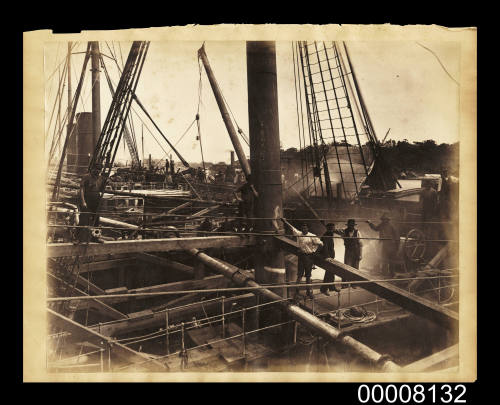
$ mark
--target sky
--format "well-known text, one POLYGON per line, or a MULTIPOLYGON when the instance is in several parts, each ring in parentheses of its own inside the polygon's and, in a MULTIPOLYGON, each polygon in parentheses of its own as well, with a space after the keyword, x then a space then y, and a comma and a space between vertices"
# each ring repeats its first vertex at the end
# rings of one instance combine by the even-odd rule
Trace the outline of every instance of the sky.
MULTIPOLYGON (((401 41, 379 42, 346 42, 359 85, 378 138, 382 139, 390 127, 388 139, 418 141, 432 139, 439 143, 450 143, 458 141, 459 113, 460 45, 456 42, 427 42, 401 41)), ((203 43, 196 41, 165 41, 151 43, 136 92, 139 98, 168 139, 175 144, 194 120, 198 108, 200 76, 197 51, 203 43)), ((246 74, 246 48, 245 41, 206 42, 205 47, 208 58, 220 87, 238 124, 248 137, 248 116, 246 74)), ((298 147, 299 143, 291 42, 276 42, 280 140, 283 148, 298 147)), ((202 67, 200 117, 201 131, 205 161, 229 161, 232 146, 205 72, 202 67)), ((44 55, 45 59, 46 97, 45 103, 47 128, 57 91, 58 80, 68 43, 46 43, 44 55)), ((153 159, 163 158, 170 149, 138 107, 132 106, 145 123, 144 127, 136 114, 132 113, 140 158, 143 145, 145 158, 151 153, 153 159)), ((201 162, 200 146, 196 138, 198 132, 194 124, 176 146, 188 162, 201 162)), ((119 47, 125 62, 131 43, 99 42, 102 54, 112 56, 109 46, 121 64, 119 47)), ((81 99, 76 111, 91 111, 90 62, 81 99)), ((101 72, 101 125, 105 120, 111 99, 105 77, 101 72)), ((72 57, 72 87, 75 92, 83 61, 83 54, 75 53, 72 57)), ((119 81, 118 71, 114 61, 105 56, 105 63, 115 86, 119 81)), ((128 151, 121 144, 117 156, 117 160, 130 160, 128 151)), ((78 43, 73 52, 85 52, 86 43, 78 43)), ((65 87, 62 109, 66 108, 66 91, 65 87)), ((248 146, 242 141, 243 148, 248 155, 248 146)), ((54 117, 48 134, 53 133, 54 117)))

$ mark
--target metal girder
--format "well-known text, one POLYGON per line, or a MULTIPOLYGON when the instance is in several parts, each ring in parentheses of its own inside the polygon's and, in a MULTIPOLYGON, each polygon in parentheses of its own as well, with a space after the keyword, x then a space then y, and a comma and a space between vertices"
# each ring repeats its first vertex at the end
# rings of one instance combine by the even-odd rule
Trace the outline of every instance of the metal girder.
POLYGON ((121 344, 108 337, 78 323, 48 308, 49 320, 50 324, 59 326, 65 331, 70 333, 76 337, 83 338, 99 346, 104 342, 111 346, 112 353, 129 363, 139 364, 151 369, 153 371, 166 371, 167 367, 163 364, 142 353, 137 352, 124 345, 121 344))
POLYGON ((130 240, 108 241, 101 243, 93 243, 77 245, 70 243, 55 243, 47 245, 47 257, 82 256, 90 256, 102 254, 137 253, 152 251, 180 251, 194 248, 203 249, 209 248, 236 247, 255 245, 255 238, 244 236, 208 236, 206 237, 174 238, 135 240, 130 240))
MULTIPOLYGON (((433 302, 404 290, 388 282, 373 282, 360 284, 361 287, 419 316, 423 317, 449 329, 458 330, 458 313, 433 302)), ((360 271, 352 267, 333 259, 325 259, 319 256, 314 256, 314 263, 325 270, 333 273, 340 277, 345 281, 371 281, 368 277, 360 271)), ((282 248, 294 254, 298 253, 298 244, 285 236, 275 236, 282 248)))

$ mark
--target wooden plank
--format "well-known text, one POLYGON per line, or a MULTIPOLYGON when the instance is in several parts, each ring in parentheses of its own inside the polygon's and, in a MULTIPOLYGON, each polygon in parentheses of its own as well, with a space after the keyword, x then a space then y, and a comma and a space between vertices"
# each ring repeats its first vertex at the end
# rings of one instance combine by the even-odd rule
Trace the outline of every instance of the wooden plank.
MULTIPOLYGON (((133 321, 126 320, 91 326, 90 329, 108 336, 112 336, 136 331, 148 328, 165 327, 165 311, 154 313, 152 318, 133 321)), ((204 309, 206 312, 215 311, 220 311, 221 303, 217 301, 206 302, 202 302, 191 305, 187 307, 173 308, 169 311, 169 323, 177 323, 184 320, 190 320, 194 316, 204 316, 204 309)), ((255 296, 251 293, 232 297, 224 299, 227 306, 234 302, 238 302, 244 306, 254 305, 255 300, 255 296)))
MULTIPOLYGON (((431 301, 411 293, 396 286, 388 282, 370 282, 372 283, 360 284, 359 286, 419 316, 423 317, 449 329, 457 330, 458 326, 458 313, 431 301)), ((319 256, 314 256, 314 263, 325 270, 334 273, 343 279, 343 281, 370 281, 370 279, 361 271, 338 261, 333 259, 325 259, 319 256)), ((294 254, 298 253, 298 244, 285 236, 275 236, 282 248, 294 254)))
POLYGON ((184 203, 178 206, 173 208, 168 211, 167 210, 167 215, 170 214, 172 214, 179 210, 187 207, 191 205, 192 203, 193 202, 189 201, 184 203))
POLYGON ((213 276, 205 277, 204 279, 196 280, 186 280, 182 281, 163 284, 156 285, 145 287, 129 290, 130 294, 131 293, 156 292, 184 290, 189 290, 204 289, 222 287, 227 285, 231 282, 222 275, 215 275, 213 276))
POLYGON ((126 346, 121 344, 110 338, 78 323, 48 308, 49 320, 50 324, 59 326, 65 331, 71 333, 73 338, 81 337, 101 347, 102 347, 101 342, 105 342, 111 344, 112 349, 112 353, 124 360, 127 363, 139 364, 151 369, 151 371, 166 371, 166 366, 158 361, 151 359, 148 355, 141 353, 135 351, 126 346))
POLYGON ((85 273, 112 269, 115 268, 119 268, 136 264, 136 258, 121 258, 119 259, 103 260, 87 263, 82 263, 80 266, 80 274, 85 273))
MULTIPOLYGON (((126 319, 128 315, 126 315, 112 307, 101 301, 97 299, 93 299, 91 300, 87 300, 87 304, 80 302, 79 301, 78 310, 82 310, 82 307, 87 308, 87 306, 96 310, 100 313, 104 315, 108 316, 115 320, 120 319, 126 319)), ((89 294, 75 287, 72 294, 76 296, 88 296, 89 294)), ((47 273, 50 277, 54 278, 58 282, 62 283, 68 287, 68 283, 56 277, 49 273, 47 273)))
POLYGON ((93 294, 98 295, 104 295, 105 291, 99 287, 83 277, 79 275, 77 277, 77 284, 86 289, 93 294))
POLYGON ((151 306, 151 310, 153 310, 153 312, 157 312, 163 310, 167 308, 171 308, 193 303, 199 298, 197 297, 201 297, 205 294, 203 293, 193 293, 191 294, 187 294, 177 298, 168 301, 164 304, 152 307, 151 306))
POLYGON ((200 249, 230 247, 238 247, 255 245, 255 238, 246 236, 209 236, 205 237, 176 238, 154 239, 106 241, 102 243, 92 243, 79 245, 75 245, 71 243, 55 243, 47 245, 47 257, 80 256, 91 256, 101 254, 138 253, 155 251, 160 252, 188 250, 194 248, 200 249))
MULTIPOLYGON (((134 289, 127 290, 121 286, 120 290, 114 289, 106 290, 105 294, 112 294, 127 293, 131 294, 151 292, 172 292, 178 290, 189 290, 217 288, 221 288, 229 285, 230 281, 221 275, 217 275, 198 280, 188 280, 177 282, 156 285, 134 289)), ((124 297, 122 298, 110 298, 105 301, 109 303, 116 303, 128 301, 128 297, 124 297)), ((145 297, 129 297, 131 298, 137 300, 151 298, 149 295, 145 297)))
POLYGON ((171 260, 167 258, 157 256, 152 254, 144 253, 139 253, 136 257, 140 260, 152 264, 167 267, 180 271, 187 274, 192 277, 194 275, 194 271, 193 267, 185 265, 181 263, 171 260))
POLYGON ((403 368, 404 371, 419 372, 432 371, 436 371, 441 369, 446 368, 452 367, 458 365, 459 359, 459 350, 458 343, 454 345, 408 365, 403 368))
POLYGON ((201 210, 187 217, 186 216, 186 220, 190 220, 191 219, 196 218, 210 212, 215 210, 219 208, 222 205, 216 205, 214 206, 208 207, 201 210))
MULTIPOLYGON (((104 290, 100 288, 96 285, 91 282, 78 274, 76 278, 77 285, 81 286, 86 290, 96 295, 101 295, 105 294, 104 290)), ((49 259, 51 266, 55 266, 57 267, 58 265, 54 259, 49 259)), ((75 278, 76 277, 72 277, 74 284, 75 278)))

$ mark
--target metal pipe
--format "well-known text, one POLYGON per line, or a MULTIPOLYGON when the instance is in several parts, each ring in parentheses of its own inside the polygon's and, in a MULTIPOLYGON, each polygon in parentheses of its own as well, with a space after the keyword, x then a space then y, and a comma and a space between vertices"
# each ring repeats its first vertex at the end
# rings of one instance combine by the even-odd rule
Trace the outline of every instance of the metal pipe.
MULTIPOLYGON (((339 330, 296 305, 290 303, 268 289, 261 289, 252 291, 255 294, 259 294, 269 300, 274 301, 280 300, 281 304, 291 317, 312 331, 324 337, 335 341, 344 346, 346 346, 353 350, 364 359, 378 366, 385 371, 397 371, 401 368, 386 356, 380 354, 363 344, 348 336, 343 335, 339 330)), ((260 287, 260 285, 251 279, 249 274, 235 266, 213 258, 201 252, 197 249, 190 249, 186 251, 212 269, 231 279, 236 284, 242 286, 260 287)))
POLYGON ((244 152, 226 106, 221 92, 210 65, 203 45, 198 51, 198 56, 202 61, 215 97, 225 125, 231 139, 234 148, 239 160, 242 169, 247 179, 251 172, 250 166, 244 152))

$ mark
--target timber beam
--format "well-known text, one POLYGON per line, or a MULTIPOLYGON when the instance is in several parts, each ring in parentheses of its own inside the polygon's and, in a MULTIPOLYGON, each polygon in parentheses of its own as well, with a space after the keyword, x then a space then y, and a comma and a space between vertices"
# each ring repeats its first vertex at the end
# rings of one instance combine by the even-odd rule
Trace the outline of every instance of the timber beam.
POLYGON ((212 248, 239 247, 255 245, 255 237, 241 236, 217 236, 178 238, 130 240, 106 241, 102 243, 92 243, 77 245, 70 243, 53 243, 47 245, 47 257, 53 257, 76 256, 90 256, 102 254, 111 254, 132 253, 177 251, 188 250, 194 248, 201 249, 212 248))
POLYGON ((222 206, 219 204, 220 205, 216 205, 209 207, 205 208, 187 217, 186 216, 186 220, 191 220, 191 219, 199 217, 215 210, 222 206))
MULTIPOLYGON (((165 327, 166 317, 166 313, 163 309, 159 311, 147 314, 143 317, 136 317, 130 316, 129 319, 92 326, 88 328, 107 336, 111 336, 143 330, 149 328, 165 327)), ((221 301, 214 301, 204 302, 202 301, 188 306, 177 307, 169 309, 169 322, 172 324, 190 319, 194 316, 206 317, 205 313, 214 312, 221 313, 221 301)), ((250 293, 231 297, 224 299, 224 304, 227 310, 233 302, 237 302, 244 306, 249 306, 254 305, 255 301, 254 294, 250 293)))
MULTIPOLYGON (((388 282, 377 282, 361 283, 359 286, 409 311, 418 316, 423 317, 449 329, 458 330, 458 313, 431 301, 411 293, 388 282)), ((314 263, 327 271, 337 275, 344 281, 371 281, 363 272, 333 259, 325 259, 319 256, 314 256, 314 263)), ((298 244, 285 236, 275 236, 282 248, 294 254, 298 253, 298 244)))
MULTIPOLYGON (((118 319, 126 319, 128 315, 126 315, 98 299, 94 299, 88 300, 87 304, 78 302, 77 310, 80 310, 88 308, 93 308, 101 314, 109 317, 115 320, 118 319)), ((72 292, 77 296, 90 296, 87 293, 75 287, 72 292)), ((53 278, 58 282, 66 286, 70 286, 67 282, 58 278, 50 273, 46 273, 53 278)))
POLYGON ((192 277, 194 276, 194 268, 183 264, 176 261, 171 260, 167 258, 157 256, 152 254, 144 253, 140 253, 136 256, 138 260, 151 264, 160 266, 167 267, 174 269, 184 273, 192 277))
MULTIPOLYGON (((214 275, 216 276, 211 276, 198 280, 188 280, 144 287, 130 290, 124 289, 123 294, 135 294, 155 292, 171 292, 187 290, 195 290, 219 288, 226 288, 231 282, 221 275, 214 275)), ((132 298, 134 300, 151 298, 151 296, 131 296, 130 298, 126 297, 111 298, 106 300, 108 303, 113 304, 126 301, 132 298)), ((105 293, 114 294, 116 289, 106 290, 105 293)))
POLYGON ((152 371, 167 371, 167 366, 145 354, 135 351, 124 345, 117 342, 109 337, 97 332, 74 321, 50 309, 47 309, 49 316, 49 321, 51 325, 57 326, 61 327, 64 331, 71 333, 72 339, 84 339, 100 347, 104 342, 108 346, 113 354, 120 358, 126 363, 133 363, 149 369, 152 371))
POLYGON ((103 260, 93 262, 85 263, 80 264, 80 274, 85 273, 112 269, 115 268, 119 268, 136 264, 136 258, 121 258, 117 259, 103 260))
POLYGON ((423 372, 442 371, 447 368, 458 366, 459 362, 459 348, 458 343, 454 345, 408 365, 403 368, 404 371, 417 372, 423 372))

